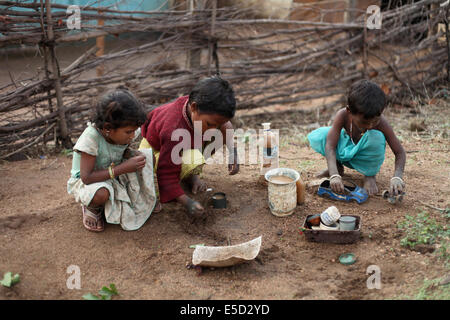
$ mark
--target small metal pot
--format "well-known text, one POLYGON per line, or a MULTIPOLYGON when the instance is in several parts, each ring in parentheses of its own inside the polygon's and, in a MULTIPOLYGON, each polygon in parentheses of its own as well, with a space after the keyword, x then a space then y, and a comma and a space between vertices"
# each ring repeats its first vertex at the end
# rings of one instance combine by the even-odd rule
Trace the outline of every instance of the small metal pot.
POLYGON ((221 192, 218 192, 213 194, 212 199, 213 208, 218 209, 222 209, 227 207, 227 203, 226 194, 221 192))

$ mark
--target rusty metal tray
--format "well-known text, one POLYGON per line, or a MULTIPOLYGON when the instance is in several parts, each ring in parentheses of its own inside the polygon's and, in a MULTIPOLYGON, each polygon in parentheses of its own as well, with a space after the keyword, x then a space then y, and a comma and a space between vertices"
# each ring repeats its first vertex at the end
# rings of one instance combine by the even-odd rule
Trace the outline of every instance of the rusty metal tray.
POLYGON ((349 231, 318 230, 311 229, 311 224, 306 220, 313 215, 308 215, 305 219, 303 225, 303 232, 305 235, 307 241, 316 242, 326 243, 347 244, 353 243, 359 240, 361 236, 361 224, 362 222, 359 216, 352 215, 348 215, 356 218, 355 226, 355 230, 349 231))

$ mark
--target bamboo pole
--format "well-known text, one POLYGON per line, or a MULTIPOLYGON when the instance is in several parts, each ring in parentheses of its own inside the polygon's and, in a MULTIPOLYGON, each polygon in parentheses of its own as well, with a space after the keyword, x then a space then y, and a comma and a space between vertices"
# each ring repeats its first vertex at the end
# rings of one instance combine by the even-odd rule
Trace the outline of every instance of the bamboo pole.
MULTIPOLYGON (((212 9, 211 26, 209 38, 208 59, 208 74, 210 77, 211 73, 211 63, 213 59, 213 55, 215 54, 215 50, 217 50, 217 45, 215 39, 214 41, 215 31, 215 27, 217 11, 217 0, 212 0, 212 9)), ((216 71, 217 74, 219 71, 217 66, 216 71)), ((217 60, 217 53, 216 56, 216 64, 218 63, 217 60)))
POLYGON ((59 67, 56 59, 56 55, 54 46, 53 42, 54 38, 52 17, 51 6, 50 0, 45 0, 47 23, 47 37, 49 50, 46 51, 47 55, 50 52, 52 78, 53 78, 57 101, 58 114, 59 118, 60 139, 64 148, 72 148, 73 144, 70 138, 68 130, 63 99, 61 87, 59 67))
MULTIPOLYGON (((104 35, 96 38, 96 45, 98 50, 97 51, 95 56, 100 57, 104 55, 105 43, 105 37, 104 35)), ((104 72, 104 64, 100 64, 102 65, 97 66, 96 71, 97 77, 103 76, 104 72)), ((96 24, 100 27, 104 27, 104 20, 102 19, 98 19, 96 24)), ((102 11, 97 12, 101 15, 102 11)))
POLYGON ((446 43, 447 51, 447 81, 450 82, 450 47, 449 20, 448 22, 450 4, 447 4, 446 7, 446 13, 444 22, 445 24, 446 43))
MULTIPOLYGON (((187 55, 187 69, 194 70, 200 67, 201 63, 201 49, 196 48, 194 49, 189 49, 187 55)), ((206 4, 206 0, 189 0, 189 9, 190 15, 195 16, 197 10, 201 10, 205 9, 206 4)), ((196 41, 195 37, 190 37, 191 42, 195 42, 196 41)))
POLYGON ((368 73, 367 69, 368 65, 368 57, 367 50, 368 52, 367 41, 367 14, 365 14, 364 17, 364 22, 363 41, 363 53, 362 57, 363 67, 363 78, 367 78, 368 77, 368 73))

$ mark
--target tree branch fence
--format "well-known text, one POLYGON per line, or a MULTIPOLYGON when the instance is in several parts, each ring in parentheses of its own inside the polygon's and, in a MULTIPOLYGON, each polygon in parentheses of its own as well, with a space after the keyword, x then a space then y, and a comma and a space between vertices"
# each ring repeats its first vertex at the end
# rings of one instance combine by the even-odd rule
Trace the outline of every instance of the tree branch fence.
POLYGON ((125 84, 148 105, 160 104, 187 93, 200 78, 213 74, 219 74, 233 84, 238 101, 238 110, 248 110, 265 106, 286 105, 301 108, 304 101, 318 100, 320 109, 330 109, 340 107, 348 87, 353 81, 368 77, 383 87, 390 102, 410 106, 413 99, 426 100, 438 95, 448 94, 450 49, 448 31, 437 31, 440 23, 448 26, 448 7, 440 7, 441 0, 424 0, 382 12, 382 29, 368 29, 366 21, 369 14, 364 11, 351 9, 355 20, 341 23, 253 18, 250 9, 217 6, 217 0, 208 0, 202 10, 135 11, 121 11, 99 6, 81 8, 81 30, 69 30, 66 24, 68 17, 65 5, 51 4, 49 0, 35 1, 0 1, 0 50, 14 46, 35 46, 42 57, 42 70, 32 78, 15 79, 11 76, 10 83, 0 84, 0 159, 8 159, 15 154, 51 142, 68 149, 85 127, 96 98, 106 89, 125 84), (101 36, 107 36, 107 41, 122 41, 125 35, 132 37, 139 35, 146 40, 136 45, 111 51, 101 56, 94 55, 100 49, 93 45, 65 68, 61 68, 57 55, 58 47, 71 45, 75 48, 101 36), (184 65, 187 52, 199 50, 204 57, 197 66, 184 65), (105 67, 101 76, 91 72, 99 67, 105 67), (103 25, 96 23, 101 18, 103 25))

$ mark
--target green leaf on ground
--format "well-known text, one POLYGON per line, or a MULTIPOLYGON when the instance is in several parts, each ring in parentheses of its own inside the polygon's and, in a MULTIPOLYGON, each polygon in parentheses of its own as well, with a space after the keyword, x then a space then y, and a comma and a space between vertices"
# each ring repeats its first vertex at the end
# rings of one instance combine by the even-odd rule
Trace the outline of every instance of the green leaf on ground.
POLYGON ((89 293, 82 296, 82 298, 86 300, 101 300, 101 298, 92 294, 93 293, 89 293))
POLYGON ((18 283, 19 281, 20 283, 20 278, 19 274, 15 274, 12 279, 11 284, 14 285, 18 283))
POLYGON ((111 283, 109 288, 105 286, 101 288, 101 290, 99 292, 100 297, 92 294, 93 293, 89 293, 82 296, 86 300, 111 300, 112 298, 112 296, 117 295, 119 294, 115 285, 115 284, 111 283))
POLYGON ((20 282, 20 278, 19 274, 12 275, 12 272, 6 272, 4 275, 3 280, 0 281, 0 284, 8 288, 20 282))
POLYGON ((198 246, 203 246, 206 244, 196 244, 194 245, 190 245, 189 248, 194 249, 198 246))
POLYGON ((109 298, 106 300, 110 300, 111 296, 115 295, 119 295, 118 294, 117 290, 114 284, 110 284, 110 288, 109 288, 105 286, 99 291, 99 293, 102 297, 104 296, 109 298))

